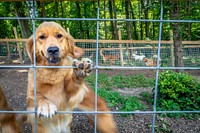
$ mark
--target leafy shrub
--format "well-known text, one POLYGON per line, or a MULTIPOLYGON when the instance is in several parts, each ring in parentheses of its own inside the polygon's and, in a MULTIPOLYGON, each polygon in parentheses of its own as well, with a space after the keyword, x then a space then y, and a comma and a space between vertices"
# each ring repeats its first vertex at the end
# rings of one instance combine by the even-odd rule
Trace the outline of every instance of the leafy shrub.
MULTIPOLYGON (((196 80, 191 75, 184 73, 180 73, 169 70, 168 70, 160 73, 159 76, 158 89, 157 106, 159 110, 192 110, 190 111, 196 110, 200 110, 200 83, 196 80)), ((174 116, 177 114, 170 114, 171 116, 175 115, 174 116)))

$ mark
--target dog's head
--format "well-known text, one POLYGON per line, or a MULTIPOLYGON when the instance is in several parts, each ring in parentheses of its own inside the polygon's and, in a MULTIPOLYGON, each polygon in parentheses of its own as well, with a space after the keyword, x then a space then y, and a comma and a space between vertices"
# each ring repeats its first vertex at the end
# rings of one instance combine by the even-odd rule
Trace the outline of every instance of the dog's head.
MULTIPOLYGON (((35 50, 36 58, 36 63, 42 65, 60 65, 60 64, 65 57, 70 56, 76 58, 82 55, 83 54, 83 50, 82 49, 75 46, 74 45, 73 37, 66 32, 58 23, 54 22, 45 22, 41 24, 37 27, 35 40, 36 48, 36 52, 35 50)), ((34 45, 33 47, 34 42, 33 37, 32 35, 28 40, 26 44, 27 51, 30 59, 33 64, 33 53, 34 45)))
POLYGON ((147 58, 143 58, 143 62, 148 62, 149 60, 147 58))

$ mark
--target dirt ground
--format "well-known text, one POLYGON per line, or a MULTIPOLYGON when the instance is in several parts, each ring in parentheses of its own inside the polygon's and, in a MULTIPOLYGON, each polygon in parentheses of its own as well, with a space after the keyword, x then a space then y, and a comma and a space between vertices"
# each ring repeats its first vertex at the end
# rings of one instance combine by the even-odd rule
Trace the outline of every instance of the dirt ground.
MULTIPOLYGON (((0 69, 0 85, 3 89, 7 98, 9 105, 15 110, 26 110, 26 98, 27 76, 27 69, 0 69)), ((176 133, 200 133, 200 119, 192 119, 188 120, 181 118, 177 119, 173 118, 164 118, 156 117, 155 131, 159 133, 165 132, 176 133)), ((115 114, 114 117, 118 128, 120 133, 150 133, 151 129, 152 115, 150 114, 139 114, 131 115, 127 117, 123 117, 118 114, 115 114)), ((73 120, 71 127, 72 133, 93 133, 94 131, 92 127, 88 122, 86 116, 82 114, 74 115, 73 120)), ((144 74, 149 77, 155 77, 155 71, 147 70, 99 70, 100 73, 105 73, 109 75, 113 75, 119 73, 127 75, 132 74, 144 74)), ((149 88, 137 88, 128 93, 135 95, 139 95, 142 91, 149 91, 149 88)), ((200 79, 200 71, 195 70, 187 71, 199 79, 200 79)), ((23 129, 23 133, 30 133, 30 127, 28 124, 24 124, 23 129)), ((114 90, 123 93, 127 93, 126 90, 114 90)), ((115 111, 115 108, 111 109, 115 111)))

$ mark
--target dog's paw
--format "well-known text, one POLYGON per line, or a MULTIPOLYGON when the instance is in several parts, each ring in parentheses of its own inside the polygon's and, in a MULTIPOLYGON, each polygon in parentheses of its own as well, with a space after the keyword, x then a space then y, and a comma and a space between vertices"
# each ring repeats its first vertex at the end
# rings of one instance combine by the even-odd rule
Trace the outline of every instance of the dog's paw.
POLYGON ((57 110, 56 106, 50 102, 48 101, 44 101, 40 102, 38 107, 37 108, 37 113, 39 117, 43 117, 47 119, 52 117, 56 114, 57 110))
POLYGON ((90 75, 92 71, 93 65, 92 59, 91 61, 89 58, 83 58, 80 60, 75 59, 73 62, 73 65, 75 68, 76 66, 75 71, 76 76, 84 78, 90 75))

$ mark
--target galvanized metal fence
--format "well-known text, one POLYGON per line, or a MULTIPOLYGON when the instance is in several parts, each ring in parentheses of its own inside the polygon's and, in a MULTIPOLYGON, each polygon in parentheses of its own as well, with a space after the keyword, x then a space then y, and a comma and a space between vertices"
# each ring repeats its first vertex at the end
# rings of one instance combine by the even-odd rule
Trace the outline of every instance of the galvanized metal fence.
MULTIPOLYGON (((161 49, 162 31, 163 23, 180 22, 189 23, 200 23, 200 20, 167 20, 163 19, 163 0, 161 0, 160 7, 160 20, 138 19, 104 19, 100 18, 100 1, 98 1, 97 15, 96 18, 40 18, 36 17, 35 12, 36 14, 36 9, 34 1, 33 0, 32 9, 32 13, 31 17, 0 17, 0 20, 31 20, 32 24, 33 33, 34 39, 34 63, 35 64, 26 66, 22 65, 0 65, 0 69, 5 69, 3 68, 10 69, 32 68, 34 69, 34 86, 35 106, 36 106, 36 89, 37 91, 36 84, 37 84, 36 79, 37 68, 72 68, 74 67, 58 66, 37 66, 36 63, 35 51, 36 47, 35 48, 36 21, 39 20, 48 20, 77 21, 92 21, 96 23, 96 44, 95 53, 96 55, 94 57, 96 61, 96 65, 94 67, 96 76, 95 81, 95 93, 96 91, 95 100, 95 107, 94 111, 84 111, 86 112, 80 111, 58 111, 58 113, 63 114, 63 113, 68 114, 94 114, 95 118, 94 129, 94 133, 98 132, 97 131, 96 123, 97 121, 97 114, 105 113, 120 114, 152 114, 152 133, 156 132, 155 131, 155 128, 156 114, 169 113, 200 113, 200 110, 192 111, 158 111, 156 107, 157 97, 158 88, 158 84, 159 78, 158 79, 159 72, 160 70, 173 69, 194 70, 200 70, 200 68, 198 67, 162 67, 158 65, 154 67, 136 66, 127 66, 129 67, 121 66, 107 66, 99 65, 99 34, 100 22, 103 21, 121 21, 125 22, 129 21, 142 22, 155 22, 159 23, 159 31, 157 55, 159 60, 161 53, 161 49), (98 81, 99 69, 109 69, 114 69, 112 70, 123 69, 123 70, 127 69, 136 70, 134 69, 141 70, 145 70, 149 69, 157 71, 156 72, 156 79, 155 84, 154 99, 153 110, 151 111, 113 111, 107 112, 97 111, 97 99, 98 81)), ((20 113, 29 114, 35 114, 35 123, 37 123, 37 112, 36 107, 35 111, 2 111, 1 109, 0 113, 17 113, 22 114, 20 113)), ((37 124, 34 125, 36 126, 32 129, 36 132, 37 128, 37 124)), ((159 64, 159 61, 157 61, 157 64, 159 64)))

